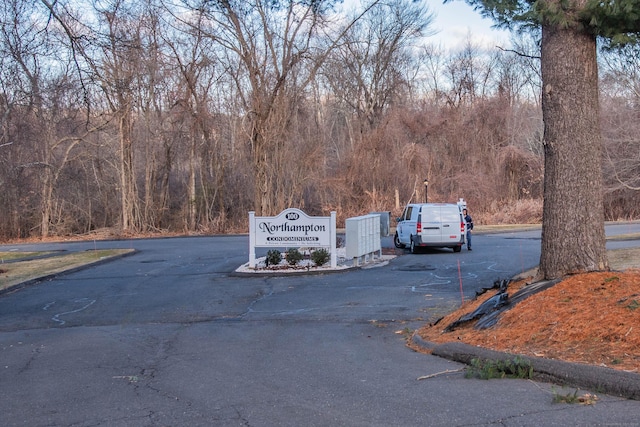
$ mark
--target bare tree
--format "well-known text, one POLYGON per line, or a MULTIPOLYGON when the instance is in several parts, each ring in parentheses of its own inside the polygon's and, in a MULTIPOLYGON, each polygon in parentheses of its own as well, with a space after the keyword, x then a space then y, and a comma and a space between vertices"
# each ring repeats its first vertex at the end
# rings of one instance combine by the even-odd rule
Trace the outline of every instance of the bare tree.
MULTIPOLYGON (((408 1, 400 1, 391 3, 379 3, 349 29, 339 45, 331 54, 322 69, 322 73, 337 108, 347 125, 346 142, 337 147, 343 159, 336 168, 335 175, 343 179, 340 192, 345 192, 343 209, 355 210, 357 205, 369 210, 381 210, 386 205, 393 204, 396 193, 408 178, 407 163, 412 164, 417 158, 407 159, 402 155, 406 148, 403 131, 394 125, 399 116, 414 107, 409 101, 414 89, 420 64, 415 59, 424 37, 430 34, 430 27, 433 17, 426 5, 408 1)), ((424 178, 425 172, 421 166, 420 183, 424 178)))
POLYGON ((216 132, 212 108, 215 89, 217 85, 228 89, 227 70, 219 67, 219 50, 212 39, 204 33, 206 16, 203 10, 195 10, 192 14, 192 22, 186 27, 178 28, 164 39, 170 49, 175 67, 179 74, 177 82, 179 92, 173 110, 184 112, 184 121, 189 124, 189 148, 187 196, 187 228, 194 231, 200 216, 202 226, 206 226, 215 220, 215 216, 225 215, 224 184, 227 151, 216 137, 216 132))
POLYGON ((475 103, 477 99, 485 99, 492 92, 491 79, 494 69, 496 57, 483 49, 473 41, 470 33, 463 47, 450 55, 445 67, 445 74, 449 89, 447 93, 447 103, 452 106, 457 107, 464 105, 471 106, 475 103))
POLYGON ((425 5, 410 1, 404 0, 391 3, 381 3, 372 8, 370 12, 350 28, 339 47, 334 50, 322 71, 335 95, 359 117, 362 124, 370 129, 376 126, 389 106, 401 103, 401 99, 406 95, 409 84, 405 70, 406 64, 411 68, 420 68, 414 59, 422 38, 430 34, 429 29, 433 16, 425 5))
POLYGON ((417 55, 417 59, 421 65, 422 72, 419 76, 420 90, 422 97, 422 102, 426 102, 438 107, 445 102, 445 92, 443 84, 443 78, 445 63, 445 51, 443 47, 432 44, 428 44, 421 47, 417 55))
POLYGON ((328 41, 329 47, 321 48, 320 32, 328 29, 326 16, 335 1, 329 0, 311 2, 303 1, 273 1, 254 0, 249 2, 222 1, 218 2, 203 2, 189 5, 192 10, 205 10, 208 14, 208 33, 228 54, 230 69, 235 69, 236 86, 244 104, 248 137, 251 145, 255 186, 254 203, 257 214, 268 214, 282 208, 275 203, 278 190, 272 170, 281 170, 276 156, 287 150, 282 133, 291 116, 291 111, 277 111, 281 107, 296 105, 285 98, 290 94, 297 94, 305 90, 313 79, 318 68, 335 42, 328 41), (311 66, 305 69, 305 63, 311 66))
MULTIPOLYGON (((339 2, 185 0, 181 6, 167 0, 56 0, 8 0, 0 6, 0 173, 0 235, 9 236, 60 234, 120 225, 128 231, 168 229, 220 231, 245 229, 247 209, 270 215, 292 205, 317 213, 336 210, 340 219, 374 210, 391 210, 405 201, 423 199, 423 179, 429 177, 429 200, 450 201, 464 196, 481 217, 506 221, 512 218, 539 218, 542 204, 542 155, 555 135, 548 132, 543 146, 539 49, 534 37, 520 40, 512 49, 497 49, 490 54, 470 44, 454 53, 420 45, 428 31, 429 11, 417 1, 369 2, 353 17, 331 11, 339 2)), ((605 144, 605 213, 608 219, 638 215, 638 205, 637 110, 638 67, 632 55, 604 56, 601 120, 605 144)))
POLYGON ((52 15, 65 31, 76 64, 82 61, 86 68, 79 71, 81 75, 90 74, 90 80, 97 83, 112 113, 116 118, 118 135, 119 157, 118 167, 120 179, 121 225, 123 230, 139 230, 142 226, 136 183, 136 171, 134 165, 133 117, 135 108, 134 84, 140 71, 140 60, 143 51, 141 29, 142 29, 141 6, 133 5, 126 0, 113 0, 105 2, 94 1, 91 5, 75 5, 93 8, 84 12, 97 21, 91 27, 88 22, 83 22, 78 18, 79 12, 73 12, 68 4, 41 0, 47 7, 52 15))
POLYGON ((110 109, 117 119, 120 159, 119 164, 122 217, 122 229, 126 231, 131 230, 139 230, 141 227, 138 195, 136 185, 136 171, 134 165, 134 143, 133 134, 135 99, 134 94, 136 77, 140 71, 139 67, 143 49, 141 42, 141 25, 135 9, 129 8, 123 0, 114 0, 111 4, 95 5, 98 17, 105 26, 106 33, 100 47, 101 60, 92 64, 110 109))
POLYGON ((9 144, 28 146, 31 157, 11 166, 23 174, 27 170, 34 170, 33 176, 39 183, 39 229, 42 237, 47 237, 56 214, 56 222, 60 223, 66 220, 64 212, 56 208, 54 199, 59 179, 73 157, 75 146, 96 129, 86 126, 76 107, 78 88, 71 72, 70 59, 66 47, 58 42, 60 38, 56 27, 42 25, 47 20, 38 3, 15 0, 4 4, 2 11, 3 22, 1 40, 4 62, 3 72, 11 70, 13 84, 21 95, 13 105, 9 104, 9 92, 5 92, 4 138, 9 138, 9 130, 20 122, 29 123, 31 132, 14 134, 9 144), (14 120, 10 126, 7 120, 14 120))
POLYGON ((606 51, 602 57, 603 73, 601 88, 603 96, 602 103, 607 107, 603 109, 603 121, 606 125, 604 129, 605 149, 605 175, 608 179, 607 186, 609 191, 621 189, 636 191, 640 190, 640 156, 637 148, 639 143, 637 118, 639 113, 640 97, 640 47, 633 45, 620 50, 606 51))

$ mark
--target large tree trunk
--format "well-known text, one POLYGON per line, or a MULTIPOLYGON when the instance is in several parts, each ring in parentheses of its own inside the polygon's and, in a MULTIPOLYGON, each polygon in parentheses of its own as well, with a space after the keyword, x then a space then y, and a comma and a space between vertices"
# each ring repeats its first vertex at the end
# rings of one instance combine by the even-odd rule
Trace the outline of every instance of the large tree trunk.
POLYGON ((543 110, 545 162, 542 243, 539 275, 547 279, 558 278, 568 274, 609 269, 605 246, 602 171, 601 166, 602 146, 599 120, 597 58, 595 37, 573 28, 560 28, 556 25, 543 24, 541 59, 543 86, 542 104, 543 110))

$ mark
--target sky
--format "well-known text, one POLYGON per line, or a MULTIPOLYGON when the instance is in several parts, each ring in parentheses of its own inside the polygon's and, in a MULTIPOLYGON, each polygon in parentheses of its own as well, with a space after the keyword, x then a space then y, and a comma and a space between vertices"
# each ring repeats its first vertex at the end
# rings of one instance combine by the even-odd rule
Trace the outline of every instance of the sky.
POLYGON ((429 37, 428 41, 441 45, 446 48, 456 48, 464 45, 469 34, 471 34, 473 42, 479 44, 483 47, 493 47, 497 45, 504 47, 509 45, 509 31, 492 29, 493 21, 488 18, 483 18, 478 11, 474 11, 472 7, 467 4, 462 0, 452 0, 445 4, 440 0, 424 0, 435 15, 433 24, 434 30, 439 31, 436 35, 429 37))
MULTIPOLYGON (((510 45, 508 31, 492 29, 493 21, 487 18, 482 18, 479 12, 475 11, 463 0, 451 0, 444 5, 442 0, 419 0, 426 4, 435 17, 431 28, 438 33, 427 38, 427 42, 435 44, 447 49, 454 49, 464 46, 470 33, 473 42, 481 47, 488 47, 492 48, 498 45, 505 48, 510 45)), ((344 0, 344 5, 351 8, 361 0, 344 0)))

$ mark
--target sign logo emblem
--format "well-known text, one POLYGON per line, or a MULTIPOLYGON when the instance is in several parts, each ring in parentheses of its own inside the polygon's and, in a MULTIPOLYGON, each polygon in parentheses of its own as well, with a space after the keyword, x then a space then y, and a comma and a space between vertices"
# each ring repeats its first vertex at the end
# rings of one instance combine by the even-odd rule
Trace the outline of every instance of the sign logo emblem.
POLYGON ((296 212, 288 212, 285 216, 286 219, 291 221, 299 219, 299 214, 296 212))

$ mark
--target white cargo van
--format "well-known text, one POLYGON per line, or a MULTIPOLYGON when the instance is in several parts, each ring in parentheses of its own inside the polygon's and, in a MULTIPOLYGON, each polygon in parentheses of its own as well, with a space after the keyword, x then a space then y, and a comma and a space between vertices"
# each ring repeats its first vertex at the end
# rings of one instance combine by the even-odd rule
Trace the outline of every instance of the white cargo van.
POLYGON ((411 252, 415 253, 421 247, 443 247, 452 248, 454 252, 460 252, 464 243, 465 225, 460 206, 456 204, 434 203, 423 203, 419 204, 410 204, 406 206, 401 217, 397 218, 397 225, 394 240, 395 246, 399 248, 409 247, 411 252))

